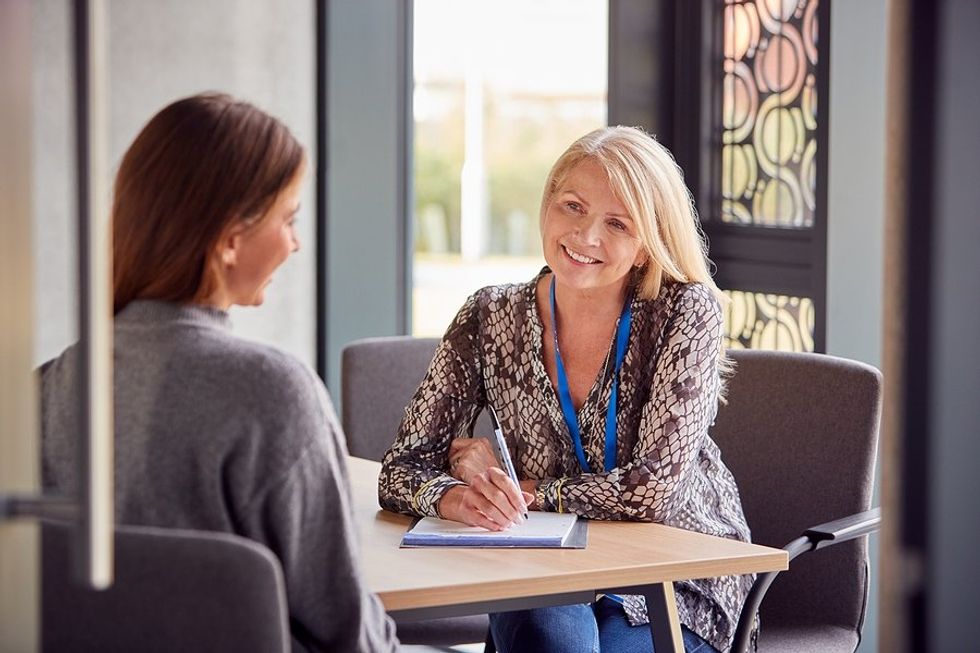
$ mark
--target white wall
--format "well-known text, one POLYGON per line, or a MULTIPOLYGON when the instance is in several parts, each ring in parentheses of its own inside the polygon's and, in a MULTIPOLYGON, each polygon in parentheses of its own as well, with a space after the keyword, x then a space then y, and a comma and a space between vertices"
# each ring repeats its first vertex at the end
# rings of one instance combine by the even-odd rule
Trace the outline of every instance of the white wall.
MULTIPOLYGON (((827 353, 859 360, 880 367, 882 358, 884 203, 886 38, 887 13, 885 0, 838 0, 831 5, 830 52, 828 222, 827 274, 828 278, 827 353)), ((872 536, 870 542, 872 584, 864 635, 859 652, 868 653, 878 650, 878 537, 872 536)))
MULTIPOLYGON (((166 0, 109 0, 110 158, 114 171, 124 151, 146 121, 158 110, 175 99, 206 90, 224 91, 251 102, 283 120, 312 155, 314 132, 314 4, 307 0, 278 0, 274 3, 245 0, 166 0)), ((34 8, 34 140, 35 248, 38 286, 36 363, 56 355, 76 338, 75 318, 77 289, 75 285, 74 168, 70 51, 70 4, 60 0, 36 0, 34 8)), ((315 334, 314 303, 313 178, 310 174, 297 227, 303 247, 279 272, 266 295, 266 304, 258 309, 232 309, 236 333, 279 345, 312 364, 314 360, 315 334)))
POLYGON ((398 3, 387 0, 339 0, 328 3, 328 249, 327 253, 328 297, 328 385, 339 404, 340 352, 345 344, 358 338, 404 333, 406 328, 405 289, 410 285, 404 246, 398 235, 407 232, 409 221, 406 210, 410 185, 406 149, 411 147, 402 104, 410 67, 402 54, 407 31, 404 12, 411 12, 411 3, 398 3))
POLYGON ((72 112, 71 28, 70 3, 52 0, 37 0, 33 6, 32 28, 33 88, 33 172, 35 295, 36 334, 34 348, 34 363, 38 364, 54 356, 77 339, 77 257, 77 238, 75 226, 75 184, 72 176, 75 169, 72 112))
POLYGON ((876 366, 881 365, 884 205, 886 0, 844 0, 831 5, 831 23, 828 210, 828 301, 827 346, 828 353, 860 360, 876 366))

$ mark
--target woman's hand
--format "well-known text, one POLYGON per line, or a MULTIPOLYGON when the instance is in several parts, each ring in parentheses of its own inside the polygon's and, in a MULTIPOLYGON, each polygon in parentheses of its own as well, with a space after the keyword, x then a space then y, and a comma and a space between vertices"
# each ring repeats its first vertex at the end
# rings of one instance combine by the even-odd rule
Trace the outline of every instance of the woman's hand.
POLYGON ((494 531, 504 530, 510 526, 524 521, 525 506, 533 502, 533 495, 523 491, 498 467, 492 467, 482 473, 474 475, 470 483, 464 486, 455 486, 446 491, 439 501, 437 509, 442 518, 480 527, 494 531))
POLYGON ((449 450, 449 472, 455 478, 469 485, 474 477, 495 468, 500 469, 489 440, 485 438, 480 437, 476 438, 457 438, 452 441, 449 450))

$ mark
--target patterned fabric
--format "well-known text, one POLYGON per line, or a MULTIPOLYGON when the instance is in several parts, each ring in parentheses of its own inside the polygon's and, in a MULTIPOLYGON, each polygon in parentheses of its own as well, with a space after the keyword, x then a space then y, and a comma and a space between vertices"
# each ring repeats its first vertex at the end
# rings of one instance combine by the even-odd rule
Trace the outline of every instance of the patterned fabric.
MULTIPOLYGON (((520 478, 540 480, 545 510, 571 512, 590 519, 648 521, 748 542, 750 538, 734 477, 721 461, 719 449, 707 434, 715 416, 721 384, 718 365, 723 313, 710 290, 701 284, 666 283, 656 300, 633 299, 633 322, 620 380, 617 416, 617 467, 607 473, 583 473, 577 461, 559 401, 543 361, 543 325, 535 298, 538 281, 551 271, 546 268, 530 283, 483 288, 467 300, 444 337, 423 381, 406 411, 395 442, 383 460, 378 497, 383 508, 408 514, 438 516, 437 504, 446 489, 461 482, 448 475, 448 450, 452 439, 471 435, 475 419, 488 401, 494 405, 520 478)), ((732 576, 675 583, 680 621, 721 651, 730 646, 740 610, 754 577, 732 576)), ((593 470, 602 470, 606 412, 611 388, 613 356, 609 357, 578 414, 586 456, 593 470)), ((642 596, 628 596, 623 605, 633 625, 648 622, 642 596)))

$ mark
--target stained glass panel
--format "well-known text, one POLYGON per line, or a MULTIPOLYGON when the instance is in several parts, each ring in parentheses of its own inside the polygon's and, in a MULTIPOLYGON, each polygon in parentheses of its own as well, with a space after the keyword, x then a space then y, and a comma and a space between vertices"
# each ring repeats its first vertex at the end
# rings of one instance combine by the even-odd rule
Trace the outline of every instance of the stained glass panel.
POLYGON ((725 311, 725 336, 726 346, 731 349, 761 349, 802 352, 814 352, 814 333, 815 317, 814 304, 810 298, 738 291, 725 291, 731 300, 725 311))
POLYGON ((721 159, 722 187, 721 220, 726 223, 789 228, 813 227, 815 213, 817 100, 816 93, 818 0, 726 0, 724 22, 723 114, 721 159))

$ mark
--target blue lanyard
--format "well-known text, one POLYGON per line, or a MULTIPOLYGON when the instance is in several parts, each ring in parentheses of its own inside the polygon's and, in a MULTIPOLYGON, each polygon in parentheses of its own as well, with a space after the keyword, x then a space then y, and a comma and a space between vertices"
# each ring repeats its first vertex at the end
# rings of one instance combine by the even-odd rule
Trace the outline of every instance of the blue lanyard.
MULTIPOLYGON (((617 436, 616 413, 618 394, 619 374, 625 355, 631 326, 632 312, 631 308, 632 292, 627 297, 621 313, 616 335, 616 356, 606 420, 604 456, 605 472, 611 471, 616 465, 616 448, 617 436)), ((576 455, 583 472, 590 473, 591 469, 585 456, 578 419, 571 397, 566 373, 559 349, 555 303, 555 281, 553 275, 550 287, 550 304, 555 353, 557 369, 558 393, 562 411, 572 439, 576 455)))

